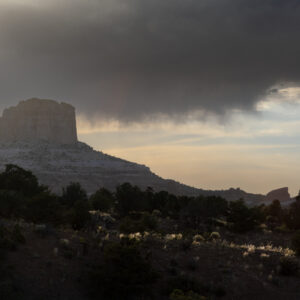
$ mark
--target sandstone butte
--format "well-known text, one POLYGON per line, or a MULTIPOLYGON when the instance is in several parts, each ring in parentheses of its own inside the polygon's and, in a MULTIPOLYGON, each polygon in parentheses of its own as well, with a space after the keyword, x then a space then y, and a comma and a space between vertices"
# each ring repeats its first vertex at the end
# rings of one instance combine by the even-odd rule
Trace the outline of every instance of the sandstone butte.
POLYGON ((77 135, 75 109, 73 106, 65 103, 59 103, 52 100, 42 100, 34 98, 26 101, 22 101, 16 106, 4 110, 3 115, 0 119, 0 142, 15 142, 19 141, 34 142, 43 140, 51 143, 68 144, 77 143, 77 135))

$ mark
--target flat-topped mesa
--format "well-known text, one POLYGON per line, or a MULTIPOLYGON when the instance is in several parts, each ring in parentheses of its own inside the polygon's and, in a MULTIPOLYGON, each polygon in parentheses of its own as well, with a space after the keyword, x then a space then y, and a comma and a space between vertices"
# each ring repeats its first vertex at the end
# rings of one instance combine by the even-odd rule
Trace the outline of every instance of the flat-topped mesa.
POLYGON ((72 144, 77 142, 77 134, 75 110, 74 106, 64 103, 59 103, 55 101, 34 98, 24 101, 22 101, 16 106, 4 110, 3 115, 0 119, 0 142, 4 143, 19 142, 37 142, 42 141, 59 144, 72 144))

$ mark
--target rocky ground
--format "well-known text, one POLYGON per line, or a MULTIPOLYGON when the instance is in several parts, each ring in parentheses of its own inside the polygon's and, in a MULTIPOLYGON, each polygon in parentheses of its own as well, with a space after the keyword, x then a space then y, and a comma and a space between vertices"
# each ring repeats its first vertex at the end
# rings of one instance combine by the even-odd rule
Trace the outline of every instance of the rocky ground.
MULTIPOLYGON (((293 266, 298 264, 299 260, 290 249, 290 237, 292 233, 282 233, 274 232, 264 229, 245 235, 241 235, 229 232, 225 229, 217 227, 211 228, 212 232, 190 233, 181 233, 176 228, 176 224, 170 220, 160 220, 160 228, 157 232, 132 234, 127 237, 138 242, 143 256, 150 261, 159 278, 152 286, 154 299, 169 299, 170 289, 195 284, 202 294, 208 299, 300 299, 300 278, 297 272, 293 272, 293 266)), ((29 299, 33 300, 48 299, 80 300, 89 299, 89 286, 87 274, 93 266, 102 260, 104 246, 112 241, 119 241, 125 236, 117 230, 118 225, 108 229, 99 228, 98 232, 79 232, 66 228, 56 229, 49 227, 23 223, 18 223, 26 242, 18 244, 17 248, 6 253, 2 266, 10 274, 8 279, 0 283, 3 291, 13 291, 14 299, 29 299)), ((6 227, 12 227, 15 223, 2 221, 6 227)))

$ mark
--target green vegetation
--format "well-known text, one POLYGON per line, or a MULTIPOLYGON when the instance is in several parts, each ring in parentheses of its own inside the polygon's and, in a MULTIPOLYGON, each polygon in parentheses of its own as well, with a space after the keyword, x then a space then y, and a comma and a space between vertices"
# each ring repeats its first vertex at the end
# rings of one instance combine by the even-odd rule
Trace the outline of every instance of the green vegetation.
POLYGON ((114 204, 114 198, 112 193, 108 190, 104 188, 100 188, 100 189, 90 197, 90 204, 92 208, 92 209, 97 210, 108 212, 113 208, 114 204))
POLYGON ((139 299, 145 299, 142 297, 149 297, 151 294, 151 285, 157 280, 157 274, 153 270, 150 263, 142 257, 141 253, 137 245, 126 241, 116 243, 107 244, 104 250, 104 261, 100 264, 94 267, 90 274, 93 292, 97 295, 102 295, 106 299, 122 299, 126 300, 139 299))
POLYGON ((227 220, 232 223, 232 228, 234 231, 242 233, 247 231, 252 230, 257 226, 264 220, 264 216, 262 210, 258 207, 250 208, 246 206, 243 200, 237 200, 239 201, 234 201, 229 203, 229 211, 227 220))
POLYGON ((135 214, 131 214, 128 216, 124 217, 121 221, 119 229, 120 229, 120 232, 128 234, 129 233, 141 232, 150 231, 157 229, 157 222, 155 217, 146 212, 146 213, 135 214))
POLYGON ((193 292, 194 291, 190 291, 186 293, 185 293, 181 290, 175 289, 170 296, 170 300, 206 300, 207 298, 198 294, 193 292))
POLYGON ((300 232, 299 230, 293 235, 292 240, 292 246, 298 256, 300 256, 300 232))
MULTIPOLYGON (((64 264, 56 274, 62 273, 65 265, 74 263, 72 271, 81 270, 75 281, 88 295, 85 299, 133 299, 195 300, 214 299, 218 297, 230 297, 230 287, 219 278, 234 280, 232 264, 236 264, 236 268, 240 268, 238 274, 246 274, 249 269, 255 270, 257 276, 265 276, 266 280, 279 287, 279 276, 289 276, 297 279, 299 269, 300 241, 300 196, 288 207, 282 207, 278 200, 267 206, 248 207, 242 199, 230 202, 218 197, 194 197, 176 196, 164 191, 156 192, 149 187, 144 191, 128 182, 117 187, 115 193, 103 188, 89 196, 79 183, 71 183, 64 188, 61 195, 53 194, 47 187, 40 185, 37 179, 32 173, 14 165, 8 165, 0 177, 0 288, 0 298, 7 299, 12 297, 23 298, 15 287, 14 272, 5 265, 5 257, 23 247, 27 247, 25 260, 32 258, 38 261, 41 257, 30 245, 30 239, 35 238, 43 242, 48 240, 52 248, 38 248, 46 252, 47 261, 44 265, 53 266, 55 257, 64 264), (276 248, 271 245, 261 246, 250 244, 248 238, 258 235, 267 239, 269 235, 280 235, 279 240, 285 243, 282 247, 278 239, 276 248), (210 272, 210 264, 216 264, 215 269, 210 272), (247 260, 255 261, 253 267, 247 260), (56 236, 57 231, 61 233, 60 238, 56 236), (226 262, 223 256, 227 253, 226 262)), ((61 282, 67 280, 64 273, 61 282)))

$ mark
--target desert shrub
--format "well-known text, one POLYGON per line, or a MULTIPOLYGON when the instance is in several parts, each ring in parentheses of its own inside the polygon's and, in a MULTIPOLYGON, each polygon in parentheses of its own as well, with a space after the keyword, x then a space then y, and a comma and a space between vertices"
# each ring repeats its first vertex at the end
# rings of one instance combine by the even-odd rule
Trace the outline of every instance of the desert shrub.
POLYGON ((300 229, 300 198, 299 194, 296 198, 296 201, 291 204, 285 214, 284 219, 288 227, 292 229, 296 229, 296 230, 300 229))
POLYGON ((207 220, 211 218, 217 218, 221 216, 226 216, 228 208, 228 204, 226 200, 222 198, 213 196, 208 197, 200 196, 199 197, 191 199, 186 206, 182 210, 182 214, 183 218, 188 220, 192 226, 198 226, 203 220, 207 220))
POLYGON ((156 229, 157 227, 157 223, 156 218, 148 213, 145 213, 138 216, 138 220, 131 215, 124 218, 122 220, 119 227, 120 231, 120 232, 128 234, 129 233, 152 231, 156 229))
POLYGON ((154 198, 155 194, 153 188, 151 187, 147 187, 147 188, 143 193, 143 207, 145 211, 151 212, 156 209, 155 205, 154 204, 154 198))
POLYGON ((163 294, 169 295, 175 290, 180 290, 186 293, 190 291, 192 291, 199 294, 203 294, 203 295, 209 292, 209 287, 196 280, 192 277, 179 275, 173 278, 168 279, 165 284, 165 286, 163 290, 163 294))
POLYGON ((131 233, 140 232, 141 229, 139 225, 138 221, 134 220, 131 219, 133 218, 127 217, 126 217, 122 219, 120 224, 119 227, 120 232, 127 234, 131 233))
POLYGON ((70 240, 66 239, 60 239, 59 243, 60 245, 60 250, 62 254, 63 257, 67 259, 71 259, 76 255, 75 250, 71 245, 70 240))
POLYGON ((65 248, 60 252, 62 252, 62 256, 65 258, 70 260, 74 258, 76 254, 74 250, 75 249, 69 248, 65 248))
POLYGON ((158 218, 162 216, 162 214, 160 210, 156 209, 155 208, 152 212, 152 214, 153 216, 158 218))
POLYGON ((13 272, 12 271, 10 267, 5 264, 5 253, 0 253, 0 299, 7 300, 9 300, 24 299, 21 294, 19 290, 16 286, 14 280, 13 272))
POLYGON ((36 224, 34 227, 34 231, 38 237, 44 238, 50 235, 55 235, 56 233, 55 228, 48 224, 36 224))
MULTIPOLYGON (((204 242, 205 240, 204 236, 200 234, 197 234, 193 236, 193 240, 197 242, 204 242)), ((209 233, 206 233, 206 234, 210 236, 209 233)))
POLYGON ((293 235, 292 240, 292 246, 298 256, 300 256, 300 231, 298 231, 293 235))
POLYGON ((148 213, 145 213, 143 216, 141 221, 144 226, 145 226, 146 230, 152 231, 157 229, 157 218, 154 216, 148 213))
POLYGON ((44 186, 39 186, 37 178, 29 171, 25 170, 22 168, 12 164, 7 164, 4 172, 0 174, 0 190, 8 190, 15 191, 19 192, 25 196, 32 196, 44 190, 44 186))
POLYGON ((299 268, 299 264, 297 260, 293 257, 292 257, 286 256, 288 257, 281 257, 280 262, 280 274, 286 276, 295 276, 298 274, 299 268))
POLYGON ((0 225, 0 249, 1 251, 6 250, 14 250, 16 247, 16 243, 11 240, 8 229, 3 225, 0 225))
POLYGON ((61 199, 62 204, 68 207, 70 207, 74 206, 75 202, 80 201, 87 201, 88 199, 86 192, 81 186, 80 183, 71 182, 67 187, 63 188, 63 193, 61 199))
POLYGON ((116 192, 116 210, 122 215, 126 215, 132 211, 138 211, 143 210, 144 206, 143 199, 143 194, 139 187, 135 186, 133 186, 129 183, 125 183, 117 187, 116 192))
POLYGON ((220 234, 218 233, 220 232, 212 232, 210 235, 210 239, 212 240, 216 240, 221 238, 220 234))
POLYGON ((190 291, 186 293, 181 290, 177 289, 175 289, 171 294, 169 298, 171 300, 206 300, 207 298, 196 293, 192 291, 190 291))
POLYGON ((17 223, 13 228, 11 232, 11 238, 14 242, 18 243, 23 244, 27 241, 26 240, 22 232, 21 228, 17 223))
POLYGON ((173 218, 177 219, 183 206, 183 202, 180 200, 183 200, 179 197, 174 196, 176 195, 169 194, 164 208, 165 214, 173 218))
POLYGON ((165 191, 161 191, 159 192, 154 194, 151 200, 150 205, 152 210, 159 210, 161 213, 166 214, 166 210, 165 207, 169 197, 169 193, 165 191))
POLYGON ((284 222, 282 225, 281 223, 281 225, 274 228, 274 231, 281 233, 286 233, 290 232, 290 230, 284 222))
POLYGON ((14 274, 13 270, 10 265, 7 264, 6 257, 8 250, 15 250, 19 243, 25 243, 25 239, 21 231, 21 229, 17 224, 13 228, 9 228, 1 224, 0 227, 0 299, 10 300, 23 299, 23 296, 20 290, 16 285, 14 274))
POLYGON ((271 216, 273 220, 277 222, 281 222, 283 218, 283 210, 282 208, 279 200, 273 200, 273 201, 269 206, 265 207, 265 213, 267 216, 271 216))
POLYGON ((128 300, 145 298, 151 294, 151 286, 155 281, 157 277, 156 273, 153 270, 150 263, 143 258, 138 248, 135 244, 127 243, 111 243, 105 246, 103 263, 94 267, 90 274, 92 292, 93 291, 98 300, 99 294, 105 299, 121 299, 128 300))
POLYGON ((75 230, 79 230, 84 228, 90 220, 91 216, 89 212, 90 208, 88 201, 82 199, 76 201, 70 211, 69 217, 70 219, 70 223, 75 230))
POLYGON ((242 233, 247 231, 252 230, 259 224, 261 223, 263 219, 262 212, 259 207, 253 207, 251 208, 247 207, 242 199, 241 199, 237 201, 233 201, 229 203, 229 214, 227 218, 227 221, 232 223, 231 229, 234 231, 242 233))
POLYGON ((15 250, 19 244, 21 244, 25 243, 25 238, 22 233, 20 228, 19 225, 16 225, 12 228, 8 228, 5 226, 1 224, 0 227, 0 250, 15 250))
POLYGON ((216 227, 216 226, 219 227, 224 227, 228 225, 226 221, 222 219, 218 218, 208 218, 206 222, 205 223, 205 224, 216 227))
POLYGON ((62 222, 61 216, 61 212, 62 208, 58 198, 56 195, 52 194, 48 191, 44 191, 43 193, 40 193, 28 199, 26 203, 26 213, 25 215, 27 219, 35 223, 50 223, 56 225, 62 222))
POLYGON ((114 198, 112 193, 108 190, 104 188, 102 188, 100 189, 90 197, 90 200, 91 208, 95 210, 105 211, 106 212, 110 210, 113 207, 114 203, 114 198))
POLYGON ((4 217, 5 218, 18 218, 22 216, 23 216, 25 208, 25 197, 19 192, 14 191, 10 190, 0 190, 0 216, 4 217))

